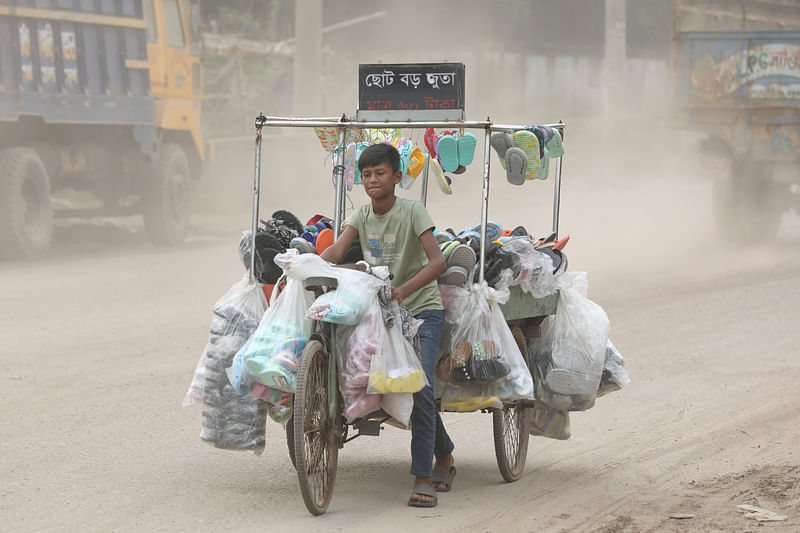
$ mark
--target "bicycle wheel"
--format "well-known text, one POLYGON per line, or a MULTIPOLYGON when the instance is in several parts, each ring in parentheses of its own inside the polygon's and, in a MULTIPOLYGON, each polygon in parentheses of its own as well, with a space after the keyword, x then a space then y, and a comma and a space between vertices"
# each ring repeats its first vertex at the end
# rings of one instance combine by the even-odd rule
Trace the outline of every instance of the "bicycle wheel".
POLYGON ((501 474, 505 481, 510 483, 518 480, 521 476, 526 462, 529 439, 528 422, 529 408, 521 408, 515 405, 507 405, 502 409, 493 410, 493 429, 495 453, 498 466, 501 474))
POLYGON ((289 420, 285 427, 286 437, 289 456, 293 466, 296 470, 297 466, 295 453, 294 432, 294 420, 293 415, 289 420))
POLYGON ((329 393, 328 389, 329 355, 319 341, 313 339, 306 346, 299 362, 293 415, 295 456, 297 470, 301 492, 307 508, 312 514, 317 515, 324 513, 332 498, 338 458, 338 444, 336 436, 335 420, 329 416, 329 393))

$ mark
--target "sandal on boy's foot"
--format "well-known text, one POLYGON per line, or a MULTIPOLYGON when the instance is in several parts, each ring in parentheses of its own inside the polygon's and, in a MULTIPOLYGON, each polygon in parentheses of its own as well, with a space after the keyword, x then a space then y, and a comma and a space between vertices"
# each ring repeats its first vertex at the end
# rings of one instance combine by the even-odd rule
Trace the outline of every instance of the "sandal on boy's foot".
POLYGON ((440 188, 444 194, 448 195, 452 194, 452 190, 450 186, 450 180, 445 176, 441 166, 438 161, 433 157, 429 157, 430 170, 434 176, 440 188))
POLYGON ((525 175, 525 179, 532 180, 537 178, 541 169, 541 152, 537 135, 530 131, 526 130, 518 130, 513 137, 515 146, 521 149, 526 155, 528 160, 527 171, 525 175))
POLYGON ((451 172, 456 171, 459 165, 458 146, 456 138, 451 135, 446 135, 439 138, 436 147, 436 151, 443 170, 446 172, 451 172))
POLYGON ((507 181, 514 185, 521 185, 526 181, 526 177, 528 170, 529 161, 526 153, 520 148, 516 147, 512 147, 505 151, 505 157, 504 166, 506 170, 507 181))
POLYGON ((448 471, 442 468, 434 468, 432 472, 432 481, 434 485, 439 484, 444 484, 446 488, 438 488, 434 487, 437 492, 448 492, 451 490, 454 478, 456 474, 456 470, 455 466, 451 466, 448 471))
POLYGON ((503 132, 494 132, 490 138, 490 144, 494 149, 498 155, 502 166, 506 169, 505 157, 508 149, 515 146, 513 138, 510 134, 503 132))
POLYGON ((461 166, 465 167, 472 163, 474 157, 474 153, 477 145, 477 141, 474 134, 467 132, 456 139, 457 144, 458 164, 461 166))
POLYGON ((412 494, 408 501, 408 506, 419 507, 436 507, 438 503, 438 499, 436 491, 432 486, 425 483, 417 483, 414 487, 412 494), (432 498, 434 499, 431 501, 422 501, 413 499, 413 495, 424 496, 432 498))

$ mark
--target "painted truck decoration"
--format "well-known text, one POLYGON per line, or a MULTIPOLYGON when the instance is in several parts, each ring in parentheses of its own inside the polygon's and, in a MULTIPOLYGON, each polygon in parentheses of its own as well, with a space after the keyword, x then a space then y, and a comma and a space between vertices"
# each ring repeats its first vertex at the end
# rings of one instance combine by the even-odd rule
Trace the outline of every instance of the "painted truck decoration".
POLYGON ((148 238, 155 244, 174 244, 183 240, 189 228, 188 193, 190 179, 199 177, 201 164, 210 155, 201 130, 202 75, 199 56, 193 51, 189 0, 8 0, 0 3, 0 258, 25 258, 45 255, 50 247, 54 216, 115 216, 142 213, 148 238), (97 200, 77 207, 52 198, 69 189, 91 194, 97 200))
MULTIPOLYGON (((727 238, 769 240, 778 234, 783 211, 800 207, 800 197, 796 192, 800 183, 800 32, 778 31, 688 31, 676 33, 673 64, 676 68, 676 113, 683 127, 708 133, 708 140, 703 144, 707 153, 727 159, 730 164, 730 173, 716 180, 713 193, 715 219, 718 232, 727 238)), ((678 17, 678 27, 687 21, 678 17)))

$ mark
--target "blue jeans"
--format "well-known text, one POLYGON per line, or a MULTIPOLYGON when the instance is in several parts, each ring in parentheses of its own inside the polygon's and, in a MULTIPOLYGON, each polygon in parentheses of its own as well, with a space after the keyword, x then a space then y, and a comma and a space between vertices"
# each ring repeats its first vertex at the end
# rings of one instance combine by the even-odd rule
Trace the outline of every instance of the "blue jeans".
POLYGON ((444 428, 441 418, 436 409, 433 390, 434 371, 438 356, 444 321, 444 310, 427 310, 420 313, 414 317, 424 321, 418 331, 420 346, 420 355, 423 368, 429 384, 413 395, 414 403, 411 418, 411 453, 412 459, 411 474, 418 477, 430 477, 432 473, 433 458, 445 458, 453 452, 454 445, 444 428))

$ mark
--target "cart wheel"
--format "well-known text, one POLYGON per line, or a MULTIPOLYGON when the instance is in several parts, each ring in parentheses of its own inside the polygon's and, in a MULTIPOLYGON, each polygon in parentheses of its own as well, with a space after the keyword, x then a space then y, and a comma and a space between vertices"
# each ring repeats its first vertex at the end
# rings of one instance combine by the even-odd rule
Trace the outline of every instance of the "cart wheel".
POLYGON ((328 390, 329 356, 320 341, 312 340, 306 346, 299 362, 292 423, 293 427, 294 453, 301 492, 308 510, 315 515, 323 514, 330 503, 333 493, 338 457, 338 446, 335 422, 329 415, 329 394, 328 390))
POLYGON ((295 454, 294 431, 294 416, 292 415, 285 427, 286 437, 288 450, 290 459, 292 463, 293 467, 297 468, 296 456, 295 454))
POLYGON ((515 405, 507 405, 502 409, 493 410, 493 428, 495 452, 500 473, 506 482, 514 482, 521 477, 526 462, 529 439, 528 424, 529 408, 521 408, 515 405))

